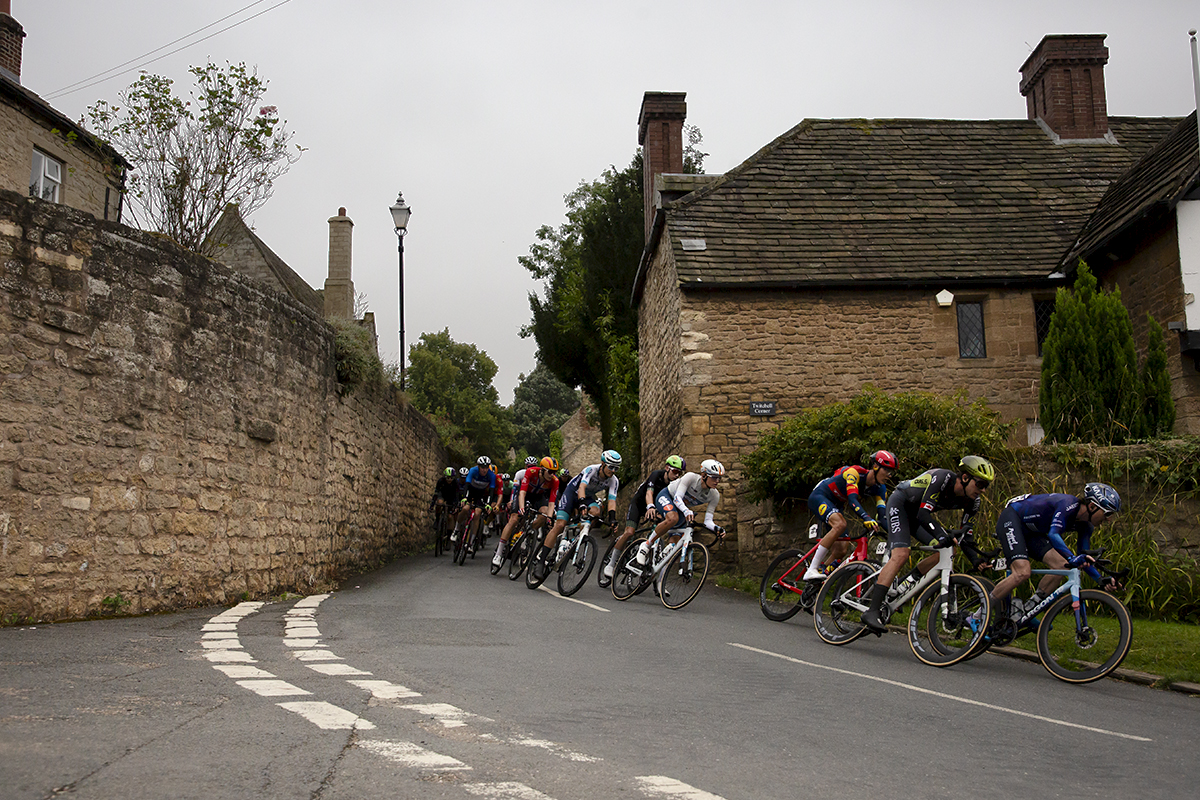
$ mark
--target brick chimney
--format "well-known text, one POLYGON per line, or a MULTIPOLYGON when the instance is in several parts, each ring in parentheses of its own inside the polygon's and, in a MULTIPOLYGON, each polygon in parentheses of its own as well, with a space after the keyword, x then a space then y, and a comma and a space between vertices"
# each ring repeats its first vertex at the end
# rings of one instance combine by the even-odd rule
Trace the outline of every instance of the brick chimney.
POLYGON ((11 0, 0 0, 0 74, 19 84, 22 60, 23 39, 26 35, 21 25, 11 15, 11 0))
POLYGON ((326 317, 354 318, 354 308, 355 292, 351 277, 352 253, 352 220, 346 216, 346 208, 338 208, 338 215, 328 220, 329 227, 328 276, 324 286, 324 311, 326 317))
POLYGON ((638 143, 642 146, 644 166, 643 177, 646 239, 649 239, 657 205, 654 177, 661 173, 683 173, 683 127, 686 116, 685 93, 645 92, 639 115, 639 128, 638 143))
POLYGON ((1107 34, 1046 35, 1021 67, 1020 93, 1027 99, 1028 120, 1039 120, 1059 139, 1066 141, 1112 139, 1108 124, 1103 70, 1108 58, 1108 48, 1103 44, 1107 34))

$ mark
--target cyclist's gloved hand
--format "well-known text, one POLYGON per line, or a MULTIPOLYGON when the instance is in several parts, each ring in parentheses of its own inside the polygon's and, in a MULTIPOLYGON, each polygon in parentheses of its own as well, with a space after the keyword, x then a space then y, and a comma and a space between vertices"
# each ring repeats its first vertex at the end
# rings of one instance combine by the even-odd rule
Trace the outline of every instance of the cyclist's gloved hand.
POLYGON ((956 539, 955 535, 958 531, 945 531, 942 535, 935 538, 934 542, 936 547, 943 548, 950 546, 956 543, 956 539))
POLYGON ((615 510, 609 510, 607 516, 607 524, 612 527, 615 527, 616 521, 616 514, 615 510))
POLYGON ((872 519, 866 519, 863 524, 867 531, 873 534, 878 532, 880 528, 879 524, 876 520, 872 519))
POLYGON ((1066 563, 1069 568, 1077 568, 1089 565, 1094 564, 1094 560, 1092 557, 1085 554, 1080 554, 1067 559, 1066 563))
POLYGON ((710 530, 717 534, 718 538, 724 538, 726 534, 725 529, 721 526, 714 524, 709 526, 708 526, 710 530))

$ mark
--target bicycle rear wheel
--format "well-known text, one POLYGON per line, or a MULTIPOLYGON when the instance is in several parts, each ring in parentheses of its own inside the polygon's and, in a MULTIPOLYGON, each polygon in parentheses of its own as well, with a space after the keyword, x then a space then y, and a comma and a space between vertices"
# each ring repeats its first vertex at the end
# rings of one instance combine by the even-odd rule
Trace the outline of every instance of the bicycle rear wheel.
POLYGON ((574 547, 573 551, 559 570, 558 579, 558 589, 561 596, 568 597, 577 592, 586 582, 595 564, 598 547, 593 537, 589 534, 583 534, 574 547))
POLYGON ((954 573, 949 580, 949 596, 943 596, 940 581, 928 587, 914 602, 908 625, 908 635, 911 649, 919 660, 932 666, 945 667, 964 661, 984 639, 988 624, 991 606, 989 594, 983 583, 975 576, 954 573))
POLYGON ((663 570, 660 586, 660 599, 665 607, 672 610, 682 608, 694 599, 703 586, 709 570, 710 562, 708 549, 703 543, 693 541, 688 547, 680 549, 671 559, 663 570))
POLYGON ((443 532, 444 514, 439 506, 439 510, 435 512, 435 516, 433 528, 434 534, 435 557, 439 557, 443 550, 443 532))
MULTIPOLYGON (((612 578, 604 576, 604 570, 608 563, 614 558, 616 539, 615 537, 609 544, 603 556, 600 560, 597 571, 598 579, 598 585, 602 588, 608 588, 611 583, 612 578)), ((614 574, 616 565, 614 563, 614 574)))
POLYGON ((822 640, 833 645, 849 644, 863 635, 869 630, 860 618, 869 606, 870 587, 875 583, 879 568, 870 562, 849 562, 828 576, 817 595, 813 609, 815 629, 822 640))
POLYGON ((788 549, 775 558, 765 572, 760 585, 760 608, 767 618, 774 621, 785 621, 795 615, 801 608, 801 598, 806 587, 802 578, 808 562, 803 551, 796 549, 788 549))
POLYGON ((610 589, 615 599, 623 601, 637 593, 649 583, 647 579, 650 568, 649 564, 639 566, 636 562, 636 553, 645 539, 635 539, 627 544, 624 550, 621 554, 615 567, 610 589))
POLYGON ((1118 667, 1129 651, 1132 639, 1132 625, 1129 612, 1119 600, 1106 591, 1084 588, 1080 593, 1080 607, 1077 614, 1073 609, 1071 596, 1066 594, 1049 607, 1042 618, 1037 634, 1038 655, 1046 669, 1057 678, 1066 682, 1080 684, 1098 680, 1118 667))
POLYGON ((530 545, 535 537, 528 531, 518 531, 514 536, 515 541, 510 543, 509 561, 507 574, 509 579, 514 581, 521 577, 528 563, 530 545))

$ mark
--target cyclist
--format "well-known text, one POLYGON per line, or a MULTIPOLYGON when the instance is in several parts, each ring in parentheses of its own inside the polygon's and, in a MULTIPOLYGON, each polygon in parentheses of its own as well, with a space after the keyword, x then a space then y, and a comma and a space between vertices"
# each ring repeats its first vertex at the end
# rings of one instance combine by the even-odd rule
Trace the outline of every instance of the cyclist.
POLYGON ((829 530, 821 540, 803 579, 808 580, 824 580, 826 574, 821 570, 826 556, 836 547, 839 551, 835 558, 841 558, 845 553, 846 543, 836 544, 849 525, 842 511, 847 503, 862 520, 869 533, 876 533, 880 527, 878 520, 882 519, 887 497, 886 484, 897 468, 897 460, 894 454, 883 449, 871 454, 868 468, 856 465, 841 467, 830 477, 819 482, 808 498, 809 510, 824 521, 829 530), (862 506, 861 494, 875 496, 874 517, 862 506))
POLYGON ((451 513, 455 513, 460 497, 460 489, 457 472, 453 467, 447 467, 436 483, 430 501, 429 510, 433 511, 436 505, 446 505, 451 513))
MULTIPOLYGON (((548 456, 519 472, 514 483, 513 496, 509 519, 503 531, 492 563, 497 566, 503 563, 505 551, 516 527, 528 507, 536 508, 541 515, 534 524, 533 531, 539 531, 545 527, 550 515, 550 510, 557 501, 559 486, 557 475, 558 461, 552 457, 548 456)), ((526 461, 533 460, 532 456, 526 461)))
POLYGON ((457 541, 469 516, 472 507, 482 508, 484 515, 491 510, 491 505, 495 498, 495 488, 496 474, 490 469, 491 463, 487 456, 479 456, 476 466, 470 469, 466 477, 466 490, 462 507, 458 515, 454 532, 451 538, 452 543, 457 541))
POLYGON ((656 470, 634 491, 627 513, 625 529, 615 543, 611 559, 605 566, 603 573, 605 577, 611 578, 617 561, 629 539, 633 536, 639 522, 649 521, 656 516, 655 496, 673 481, 682 476, 686 470, 686 462, 678 455, 667 456, 664 469, 656 470))
POLYGON ((586 505, 591 516, 598 517, 600 513, 597 497, 600 492, 607 491, 607 512, 609 524, 615 524, 616 512, 616 500, 619 484, 615 473, 623 459, 617 451, 609 449, 602 452, 600 463, 586 467, 565 485, 555 505, 555 522, 547 534, 538 554, 536 563, 530 567, 538 570, 535 575, 542 577, 549 568, 547 561, 568 521, 581 505, 586 505))
MULTIPOLYGON (((901 482, 891 494, 886 504, 890 558, 878 575, 877 582, 871 589, 869 610, 862 615, 862 622, 873 632, 882 634, 886 629, 879 615, 890 586, 909 556, 914 535, 923 543, 935 542, 942 548, 958 541, 954 533, 964 537, 969 532, 971 520, 978 513, 983 492, 995 477, 994 467, 984 458, 968 454, 960 460, 957 471, 944 469, 931 469, 912 479, 901 482), (960 532, 947 532, 933 516, 935 512, 949 509, 963 509, 960 532)), ((922 560, 899 587, 900 592, 906 591, 937 563, 938 557, 936 553, 922 560)))
POLYGON ((646 564, 653 542, 677 526, 684 519, 690 524, 695 517, 690 507, 707 504, 704 526, 715 533, 722 540, 725 536, 725 529, 714 524, 714 513, 720 501, 720 494, 717 487, 725 471, 723 464, 715 459, 706 459, 701 464, 700 473, 687 473, 673 481, 656 496, 655 505, 662 518, 650 536, 639 547, 636 557, 638 564, 646 564))
MULTIPOLYGON (((996 534, 1012 573, 996 584, 991 593, 993 602, 1005 601, 1014 589, 1031 577, 1031 557, 1059 570, 1080 567, 1103 588, 1110 591, 1121 588, 1113 577, 1103 577, 1095 567, 1091 556, 1075 554, 1062 537, 1065 531, 1077 532, 1078 551, 1090 550, 1091 537, 1096 527, 1110 519, 1121 510, 1120 494, 1108 484, 1093 482, 1085 485, 1082 495, 1056 494, 1027 495, 1010 499, 997 519, 996 534)), ((1061 581, 1063 576, 1044 575, 1029 603, 1036 605, 1052 593, 1061 581)))

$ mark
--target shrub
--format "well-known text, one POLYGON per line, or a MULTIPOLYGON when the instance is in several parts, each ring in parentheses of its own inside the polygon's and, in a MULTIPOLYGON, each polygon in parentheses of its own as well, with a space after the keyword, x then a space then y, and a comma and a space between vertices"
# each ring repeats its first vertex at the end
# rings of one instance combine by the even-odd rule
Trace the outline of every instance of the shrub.
POLYGON ((813 485, 844 464, 861 463, 879 448, 894 451, 900 462, 898 478, 911 477, 933 467, 954 467, 963 454, 976 454, 991 458, 1003 453, 1012 423, 1004 424, 984 400, 968 401, 964 391, 949 397, 926 392, 885 393, 870 386, 849 401, 806 410, 760 438, 759 447, 745 459, 745 473, 752 502, 768 498, 784 503, 805 501, 813 485))
POLYGON ((381 385, 385 378, 383 365, 376 351, 375 344, 369 331, 353 321, 340 318, 330 318, 329 323, 335 328, 335 350, 337 377, 339 384, 339 394, 345 396, 361 385, 381 385))

